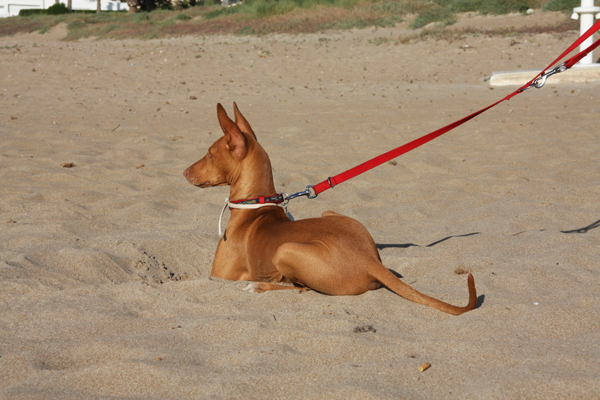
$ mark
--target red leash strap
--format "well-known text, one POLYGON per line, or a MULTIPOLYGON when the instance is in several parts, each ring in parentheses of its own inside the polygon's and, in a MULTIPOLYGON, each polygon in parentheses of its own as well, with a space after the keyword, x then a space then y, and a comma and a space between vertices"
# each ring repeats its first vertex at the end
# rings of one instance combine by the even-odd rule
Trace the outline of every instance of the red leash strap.
POLYGON ((549 69, 562 59, 581 44, 581 43, 600 29, 600 19, 583 35, 577 40, 545 69, 534 78, 516 91, 495 103, 455 122, 412 141, 388 152, 363 163, 313 186, 311 191, 314 191, 314 195, 310 194, 308 198, 314 198, 320 193, 369 170, 410 151, 440 136, 472 119, 500 103, 511 98, 527 89, 534 87, 541 88, 545 82, 547 77, 559 72, 565 71, 573 66, 590 52, 600 45, 600 39, 583 51, 551 70, 549 69))
POLYGON ((600 39, 599 39, 590 46, 583 51, 568 60, 564 63, 567 69, 571 68, 573 66, 600 45, 600 39))

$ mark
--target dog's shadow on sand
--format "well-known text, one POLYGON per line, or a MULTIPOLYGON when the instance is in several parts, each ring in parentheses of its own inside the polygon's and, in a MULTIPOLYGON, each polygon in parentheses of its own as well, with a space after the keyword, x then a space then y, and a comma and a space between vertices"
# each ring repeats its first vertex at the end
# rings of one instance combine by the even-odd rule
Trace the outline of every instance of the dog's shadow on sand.
MULTIPOLYGON (((393 244, 389 244, 375 243, 378 250, 393 248, 407 248, 415 246, 420 248, 421 246, 413 243, 393 244)), ((479 232, 470 233, 461 235, 452 235, 439 240, 433 242, 423 247, 432 247, 445 241, 454 238, 473 236, 481 233, 479 232)), ((477 299, 477 303, 476 308, 479 308, 483 304, 485 299, 485 295, 479 295, 477 299)), ((396 271, 389 269, 397 278, 401 279, 404 277, 396 271)))

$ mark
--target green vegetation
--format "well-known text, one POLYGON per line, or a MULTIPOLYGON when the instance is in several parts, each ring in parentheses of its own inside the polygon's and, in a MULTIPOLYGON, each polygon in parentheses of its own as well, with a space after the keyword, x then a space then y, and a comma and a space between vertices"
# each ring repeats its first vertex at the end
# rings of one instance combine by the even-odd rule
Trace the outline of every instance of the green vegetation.
POLYGON ((59 4, 54 4, 47 9, 23 9, 19 11, 19 16, 24 17, 35 15, 56 15, 69 14, 71 11, 62 3, 57 3, 59 4))
POLYGON ((64 3, 57 3, 50 6, 47 10, 47 14, 50 15, 55 15, 68 14, 71 12, 64 3))
POLYGON ((35 15, 47 15, 48 13, 47 9, 23 9, 19 11, 19 16, 24 17, 35 15))
POLYGON ((543 10, 548 11, 555 11, 568 12, 568 13, 572 12, 573 8, 581 6, 581 0, 551 0, 543 5, 543 10))
MULTIPOLYGON (((413 18, 410 27, 415 29, 427 26, 425 35, 455 22, 457 13, 468 12, 478 12, 484 14, 503 14, 513 12, 523 13, 530 8, 552 11, 556 10, 569 12, 578 0, 247 0, 243 3, 228 8, 212 4, 214 0, 203 0, 203 6, 189 7, 196 1, 180 0, 176 11, 160 9, 173 6, 169 0, 138 0, 141 5, 153 3, 159 8, 151 12, 126 13, 120 12, 69 12, 63 4, 52 6, 61 15, 49 15, 50 8, 42 15, 38 14, 39 10, 30 13, 24 10, 20 17, 0 19, 0 35, 11 35, 21 32, 46 32, 57 24, 65 23, 68 31, 67 40, 74 40, 84 37, 113 38, 139 38, 143 39, 194 34, 199 35, 219 33, 231 33, 240 35, 278 33, 302 33, 317 32, 328 29, 341 29, 394 26, 409 15, 413 18)), ((566 30, 568 24, 557 29, 566 30)))
POLYGON ((438 22, 445 26, 454 23, 456 13, 473 12, 478 12, 482 14, 493 14, 498 15, 516 12, 524 13, 531 8, 540 8, 543 2, 539 0, 459 0, 449 1, 439 0, 433 2, 431 9, 420 14, 415 20, 412 25, 413 28, 420 28, 432 22, 438 22))

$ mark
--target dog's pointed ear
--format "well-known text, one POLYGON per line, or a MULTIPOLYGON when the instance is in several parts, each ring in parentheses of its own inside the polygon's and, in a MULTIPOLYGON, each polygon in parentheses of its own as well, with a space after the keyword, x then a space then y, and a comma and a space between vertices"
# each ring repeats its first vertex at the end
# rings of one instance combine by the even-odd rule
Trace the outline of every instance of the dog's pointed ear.
POLYGON ((236 103, 234 101, 233 105, 235 121, 235 124, 239 127, 241 131, 253 135, 256 140, 256 136, 253 131, 250 125, 246 119, 241 113, 238 108, 236 103))
POLYGON ((219 102, 217 105, 217 114, 220 125, 224 133, 225 144, 236 160, 240 160, 246 156, 247 152, 247 144, 245 136, 234 122, 228 117, 226 111, 219 102))

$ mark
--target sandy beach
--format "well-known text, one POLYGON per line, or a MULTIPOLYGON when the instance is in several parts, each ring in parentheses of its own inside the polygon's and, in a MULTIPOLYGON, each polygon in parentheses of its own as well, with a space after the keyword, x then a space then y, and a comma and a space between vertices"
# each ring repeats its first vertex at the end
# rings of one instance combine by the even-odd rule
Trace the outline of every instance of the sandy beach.
MULTIPOLYGON (((157 40, 86 40, 64 42, 65 28, 0 39, 0 399, 600 399, 600 113, 598 83, 547 83, 542 90, 529 90, 430 143, 311 199, 294 200, 288 208, 296 219, 318 216, 328 209, 356 218, 369 230, 378 245, 383 263, 416 289, 457 305, 467 304, 466 272, 473 272, 481 302, 478 308, 457 318, 405 300, 384 288, 355 297, 332 297, 313 292, 284 291, 254 294, 242 290, 247 284, 208 277, 218 240, 217 223, 228 188, 197 189, 181 175, 221 134, 215 107, 220 101, 230 114, 235 100, 271 158, 277 190, 291 194, 496 102, 517 88, 491 88, 487 81, 493 71, 542 69, 578 38, 578 33, 507 36, 465 35, 452 41, 432 40, 395 44, 407 31, 407 23, 396 27, 303 35, 181 37, 157 40), (421 373, 418 368, 429 361, 432 367, 421 373)), ((549 23, 550 16, 463 17, 457 27, 549 23)))

